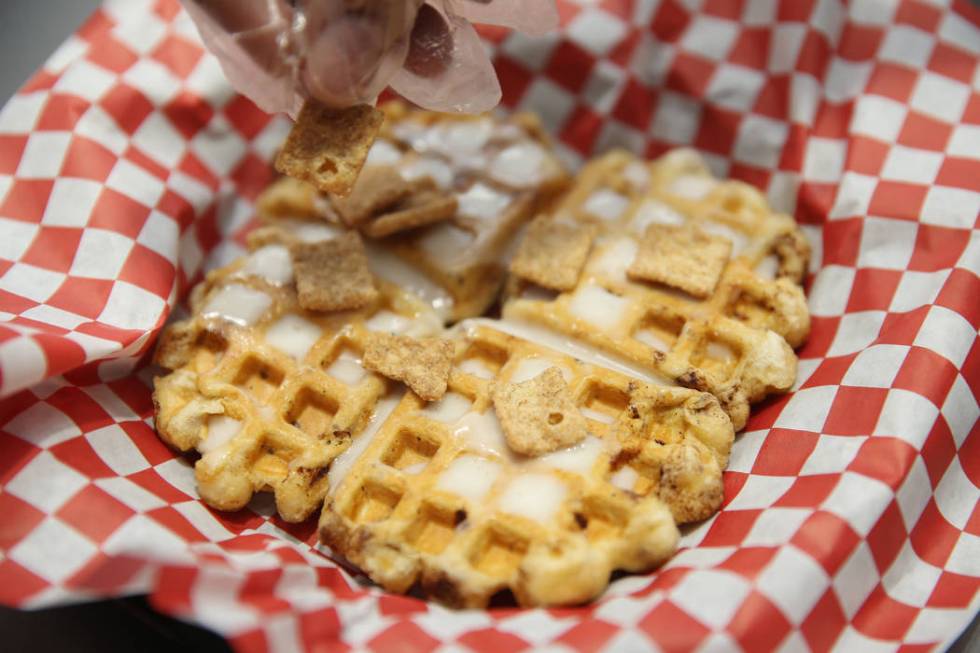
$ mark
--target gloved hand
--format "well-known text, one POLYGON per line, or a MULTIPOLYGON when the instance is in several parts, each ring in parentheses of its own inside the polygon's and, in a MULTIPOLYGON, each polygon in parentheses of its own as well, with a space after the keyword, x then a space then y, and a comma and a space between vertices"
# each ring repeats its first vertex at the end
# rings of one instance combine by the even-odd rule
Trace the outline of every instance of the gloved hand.
POLYGON ((558 18, 553 0, 182 0, 206 45, 217 57, 232 85, 268 112, 287 112, 294 116, 308 96, 335 108, 373 101, 388 84, 412 102, 428 109, 474 113, 488 110, 500 102, 499 82, 470 21, 505 26, 536 35, 555 28, 558 18))

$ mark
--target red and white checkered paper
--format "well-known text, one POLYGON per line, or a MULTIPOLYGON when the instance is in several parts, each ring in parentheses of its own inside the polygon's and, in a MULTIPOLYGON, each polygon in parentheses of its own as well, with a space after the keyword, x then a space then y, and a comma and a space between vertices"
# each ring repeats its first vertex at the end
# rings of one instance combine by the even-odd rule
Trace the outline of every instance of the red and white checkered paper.
POLYGON ((816 250, 808 290, 814 323, 794 393, 760 405, 734 446, 722 512, 685 533, 682 550, 658 573, 620 578, 600 601, 577 609, 452 611, 411 598, 387 595, 335 566, 316 545, 314 522, 291 526, 278 519, 266 498, 235 514, 213 512, 197 499, 191 466, 154 435, 146 355, 178 298, 202 272, 237 255, 253 215, 251 201, 271 177, 267 160, 285 135, 285 120, 271 119, 230 89, 175 0, 119 0, 105 4, 0 112, 0 395, 0 602, 30 608, 117 594, 148 593, 156 608, 220 631, 240 650, 510 650, 548 646, 555 650, 782 649, 927 650, 945 647, 976 614, 980 581, 980 408, 980 300, 980 14, 966 2, 795 0, 560 0, 563 30, 538 40, 492 28, 483 31, 504 87, 504 108, 538 110, 572 162, 619 144, 653 157, 676 145, 694 145, 717 172, 755 184, 803 224, 816 250))

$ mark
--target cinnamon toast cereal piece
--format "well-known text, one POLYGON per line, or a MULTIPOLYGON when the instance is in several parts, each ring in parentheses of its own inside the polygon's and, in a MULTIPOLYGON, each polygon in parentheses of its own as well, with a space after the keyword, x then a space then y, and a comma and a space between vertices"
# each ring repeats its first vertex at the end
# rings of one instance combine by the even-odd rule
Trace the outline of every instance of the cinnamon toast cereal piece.
POLYGON ((415 184, 404 179, 393 166, 370 166, 361 173, 348 196, 341 198, 333 198, 332 205, 348 227, 356 227, 394 206, 411 195, 415 189, 415 184))
POLYGON ((417 339, 407 336, 378 333, 372 335, 364 351, 363 364, 365 368, 379 373, 388 378, 404 382, 413 392, 426 401, 436 401, 445 394, 451 369, 454 350, 453 344, 449 341, 438 338, 427 338, 417 339))
POLYGON ((372 238, 382 238, 395 233, 424 226, 452 218, 456 211, 458 203, 455 196, 432 190, 425 190, 410 196, 398 204, 392 211, 379 216, 361 227, 361 231, 366 235, 372 238))
POLYGON ((536 456, 574 445, 586 437, 587 427, 585 419, 578 410, 560 370, 556 367, 551 367, 535 377, 520 383, 495 383, 491 392, 494 407, 509 447, 517 453, 532 456, 536 456))
POLYGON ((331 240, 312 243, 294 243, 289 247, 297 286, 297 295, 300 306, 307 310, 332 311, 355 309, 365 306, 378 298, 362 240, 356 232, 347 232, 331 240))
POLYGON ((371 106, 364 104, 342 109, 332 109, 312 100, 307 100, 275 161, 275 168, 282 173, 300 180, 311 182, 321 191, 344 197, 349 193, 366 159, 368 152, 378 133, 384 118, 383 112, 371 106))
POLYGON ((638 253, 627 271, 628 276, 634 280, 659 282, 688 293, 699 298, 705 298, 712 294, 731 253, 732 243, 726 238, 708 233, 696 226, 686 224, 681 226, 654 224, 648 227, 640 244, 638 253))
POLYGON ((577 224, 547 218, 542 216, 531 222, 514 258, 510 265, 510 270, 513 274, 544 287, 559 291, 571 290, 575 287, 591 246, 595 233, 595 227, 587 224, 577 224))
POLYGON ((333 198, 332 205, 341 218, 349 227, 358 228, 366 235, 373 238, 381 238, 404 230, 416 228, 451 218, 455 213, 457 206, 456 196, 436 191, 434 182, 428 176, 412 181, 405 180, 393 166, 370 166, 362 172, 349 196, 345 198, 333 198))

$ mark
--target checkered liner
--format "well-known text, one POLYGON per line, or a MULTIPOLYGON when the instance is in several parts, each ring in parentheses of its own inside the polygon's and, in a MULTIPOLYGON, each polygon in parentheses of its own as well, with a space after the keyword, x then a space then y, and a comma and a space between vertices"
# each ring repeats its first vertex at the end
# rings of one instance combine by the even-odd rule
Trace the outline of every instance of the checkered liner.
POLYGON ((893 650, 904 644, 926 649, 947 645, 976 612, 980 573, 980 434, 978 428, 980 289, 980 16, 968 3, 807 0, 646 0, 560 1, 563 31, 536 40, 494 29, 484 31, 504 88, 504 108, 538 110, 571 160, 618 145, 653 156, 681 143, 705 153, 716 173, 753 182, 804 225, 816 251, 809 287, 814 332, 802 350, 798 390, 760 407, 735 445, 721 514, 685 533, 683 550, 657 574, 622 578, 595 604, 575 609, 455 612, 367 587, 328 560, 315 544, 315 525, 282 523, 264 499, 235 514, 216 514, 196 499, 192 467, 160 443, 153 432, 148 368, 135 372, 179 295, 202 273, 236 255, 252 218, 251 201, 270 178, 268 161, 286 129, 230 90, 175 0, 107 2, 0 112, 0 391, 0 601, 24 608, 133 592, 148 592, 157 608, 218 630, 240 650, 359 647, 426 651, 443 644, 488 652, 549 644, 563 650, 720 648, 893 650))

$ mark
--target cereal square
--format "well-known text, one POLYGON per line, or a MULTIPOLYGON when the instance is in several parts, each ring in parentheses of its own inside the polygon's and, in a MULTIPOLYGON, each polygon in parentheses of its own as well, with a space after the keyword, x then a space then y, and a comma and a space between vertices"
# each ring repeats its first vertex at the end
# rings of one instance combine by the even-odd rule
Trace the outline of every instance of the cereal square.
POLYGON ((514 258, 510 266, 511 272, 517 276, 544 287, 559 291, 571 290, 577 285, 578 279, 587 257, 595 234, 595 227, 591 225, 575 224, 542 216, 531 222, 514 258))
POLYGON ((368 105, 362 105, 341 109, 332 109, 309 99, 304 105, 275 162, 276 169, 282 173, 297 179, 310 182, 321 191, 341 196, 349 194, 366 159, 368 152, 378 133, 385 115, 377 109, 368 105))
POLYGON ((561 373, 557 367, 551 367, 535 377, 520 383, 495 383, 492 388, 492 400, 508 446, 517 453, 532 456, 544 454, 576 444, 587 436, 587 425, 585 419, 578 410, 561 373))
POLYGON ((723 237, 710 234, 693 225, 676 226, 653 224, 648 227, 641 242, 637 255, 628 270, 628 276, 633 280, 658 282, 686 292, 698 298, 706 298, 713 292, 730 255, 732 247, 731 241, 723 237))
POLYGON ((451 369, 454 350, 452 342, 436 338, 427 338, 417 339, 406 336, 376 333, 371 336, 364 351, 363 362, 365 368, 379 373, 388 378, 404 382, 413 392, 426 401, 436 401, 445 394, 451 369))
POLYGON ((313 243, 295 243, 289 247, 296 281, 299 304, 305 309, 321 311, 337 311, 361 308, 375 300, 378 294, 368 265, 368 261, 362 240, 356 232, 347 232, 335 239, 313 243))

